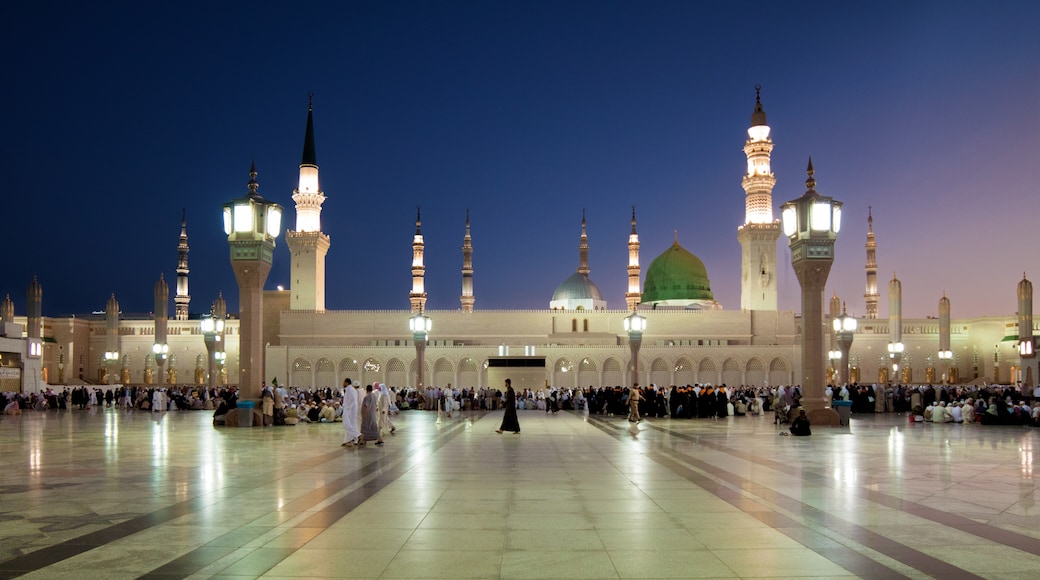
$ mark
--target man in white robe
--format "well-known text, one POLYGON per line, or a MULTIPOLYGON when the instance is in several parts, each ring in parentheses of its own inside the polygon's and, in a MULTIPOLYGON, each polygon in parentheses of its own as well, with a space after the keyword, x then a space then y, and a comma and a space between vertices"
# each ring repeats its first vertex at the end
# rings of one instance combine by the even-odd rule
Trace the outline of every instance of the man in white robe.
POLYGON ((353 385, 351 378, 346 378, 343 390, 342 413, 344 432, 344 440, 341 446, 348 447, 353 446, 357 441, 360 434, 358 427, 358 419, 359 409, 357 392, 353 385))

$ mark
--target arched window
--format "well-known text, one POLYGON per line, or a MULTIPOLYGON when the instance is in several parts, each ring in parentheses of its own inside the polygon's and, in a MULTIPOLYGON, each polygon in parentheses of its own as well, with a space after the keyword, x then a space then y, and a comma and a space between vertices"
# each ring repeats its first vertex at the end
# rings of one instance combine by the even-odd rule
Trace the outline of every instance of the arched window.
POLYGON ((575 318, 576 319, 572 319, 572 332, 577 332, 577 319, 575 318))
POLYGON ((589 321, 587 318, 583 320, 583 331, 587 333, 588 331, 589 333, 589 321))

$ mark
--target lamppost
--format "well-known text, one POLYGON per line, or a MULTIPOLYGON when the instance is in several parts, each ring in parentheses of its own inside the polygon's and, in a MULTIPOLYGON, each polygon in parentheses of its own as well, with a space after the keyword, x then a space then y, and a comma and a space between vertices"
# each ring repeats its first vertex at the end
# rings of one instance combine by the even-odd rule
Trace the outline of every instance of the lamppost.
POLYGON ((905 345, 900 341, 888 343, 887 348, 891 365, 892 376, 890 378, 890 382, 901 382, 901 378, 899 376, 900 364, 903 353, 905 349, 905 345))
POLYGON ((212 313, 201 319, 201 327, 207 352, 207 371, 208 375, 207 386, 212 389, 216 384, 216 367, 218 360, 218 354, 223 354, 222 349, 218 352, 218 347, 222 345, 222 338, 224 330, 224 319, 216 318, 212 313))
POLYGON ((637 311, 633 311, 630 315, 624 318, 624 328, 628 336, 629 344, 631 350, 633 374, 631 384, 636 385, 639 380, 639 351, 641 346, 642 336, 647 326, 646 318, 639 315, 637 311))
POLYGON ((857 318, 847 315, 844 303, 841 315, 833 319, 833 329, 839 346, 840 368, 840 372, 842 379, 845 383, 850 383, 849 361, 849 354, 858 325, 857 318))
POLYGON ((250 179, 246 195, 223 205, 223 224, 230 248, 230 259, 239 286, 240 308, 240 361, 239 386, 243 399, 258 399, 260 384, 264 371, 263 316, 263 287, 271 269, 276 239, 280 232, 282 212, 280 205, 263 199, 257 192, 256 169, 253 163, 250 170, 250 179))
POLYGON ((840 386, 842 377, 839 369, 842 356, 841 350, 833 349, 835 350, 828 350, 828 360, 830 361, 831 367, 834 373, 834 382, 835 386, 840 386))
POLYGON ((839 425, 838 414, 829 407, 824 395, 824 371, 823 292, 834 257, 834 245, 840 225, 842 203, 828 196, 822 196, 815 191, 814 169, 810 157, 807 169, 806 192, 799 198, 782 205, 782 220, 784 233, 788 237, 792 263, 801 287, 803 329, 802 334, 802 402, 813 424, 839 425))
POLYGON ((421 311, 409 318, 409 328, 413 334, 413 340, 415 345, 417 358, 417 365, 416 388, 421 389, 424 387, 425 351, 427 345, 428 335, 432 327, 432 320, 421 311))
POLYGON ((162 274, 155 285, 153 294, 154 298, 154 331, 155 339, 151 349, 158 367, 159 384, 167 384, 164 372, 164 365, 169 355, 169 347, 167 343, 168 301, 168 286, 162 274))

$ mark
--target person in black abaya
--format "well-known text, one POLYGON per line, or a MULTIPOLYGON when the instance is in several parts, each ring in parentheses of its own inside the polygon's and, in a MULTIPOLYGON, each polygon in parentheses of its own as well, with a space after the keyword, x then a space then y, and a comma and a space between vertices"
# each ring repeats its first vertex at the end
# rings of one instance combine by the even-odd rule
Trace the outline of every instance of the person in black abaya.
POLYGON ((507 431, 519 434, 520 430, 516 409, 516 399, 515 392, 511 385, 511 380, 507 378, 505 381, 506 392, 505 393, 505 403, 504 416, 500 428, 495 431, 500 434, 504 431, 507 431))

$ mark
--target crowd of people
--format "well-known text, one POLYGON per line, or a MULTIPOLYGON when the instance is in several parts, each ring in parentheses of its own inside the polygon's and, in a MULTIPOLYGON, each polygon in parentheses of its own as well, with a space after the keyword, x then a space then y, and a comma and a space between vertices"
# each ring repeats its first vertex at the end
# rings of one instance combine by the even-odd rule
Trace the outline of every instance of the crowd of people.
MULTIPOLYGON (((574 410, 600 415, 646 418, 700 419, 773 413, 774 424, 790 424, 800 406, 801 391, 798 386, 763 387, 715 385, 674 385, 666 388, 652 384, 645 387, 611 387, 516 389, 510 403, 517 410, 536 410, 551 413, 574 410)), ((390 416, 409 409, 440 411, 448 415, 463 410, 497 410, 506 405, 506 393, 500 388, 464 388, 452 387, 397 388, 376 382, 367 386, 355 385, 348 378, 340 388, 305 389, 264 384, 261 389, 261 412, 264 426, 303 423, 341 423, 353 411, 361 432, 369 404, 379 430, 348 438, 351 445, 370 441, 381 442, 383 433, 395 431, 390 416)), ((916 422, 972 423, 1040 426, 1040 387, 1026 391, 1014 386, 852 384, 826 387, 825 396, 833 402, 848 401, 852 414, 901 413, 916 422)), ((101 408, 133 409, 154 412, 185 410, 213 410, 216 423, 237 407, 238 392, 235 387, 124 385, 109 387, 86 385, 28 393, 1 393, 0 404, 8 416, 27 410, 55 410, 101 408)))

